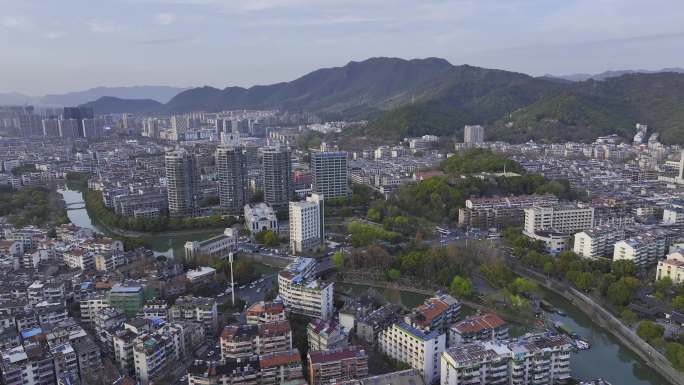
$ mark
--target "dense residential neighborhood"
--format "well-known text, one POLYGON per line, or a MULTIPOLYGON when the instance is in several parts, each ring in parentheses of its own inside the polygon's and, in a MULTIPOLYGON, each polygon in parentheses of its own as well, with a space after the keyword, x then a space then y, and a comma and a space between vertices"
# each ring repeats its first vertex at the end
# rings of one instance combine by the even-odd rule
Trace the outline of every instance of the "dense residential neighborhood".
MULTIPOLYGON (((682 378, 684 338, 684 153, 680 146, 660 144, 656 131, 637 123, 635 137, 601 136, 592 143, 511 143, 486 141, 486 125, 466 125, 462 139, 427 135, 363 147, 348 145, 337 122, 324 122, 315 116, 256 110, 197 112, 170 116, 98 115, 85 106, 66 109, 58 116, 47 117, 25 108, 0 108, 3 124, 24 130, 22 137, 0 137, 0 276, 0 372, 4 384, 315 384, 540 384, 607 383, 591 361, 607 345, 624 348, 674 384, 682 378), (579 324, 578 317, 597 317, 593 330, 579 324)), ((606 367, 618 364, 602 353, 606 367)))

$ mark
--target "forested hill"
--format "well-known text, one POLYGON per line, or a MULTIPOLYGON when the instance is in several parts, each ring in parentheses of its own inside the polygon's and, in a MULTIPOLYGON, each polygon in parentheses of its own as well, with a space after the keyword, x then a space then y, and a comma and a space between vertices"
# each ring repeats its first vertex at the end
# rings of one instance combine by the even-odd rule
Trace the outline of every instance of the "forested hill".
POLYGON ((194 88, 181 92, 164 105, 152 105, 150 101, 102 100, 92 103, 96 113, 134 111, 117 111, 123 108, 169 114, 193 111, 217 111, 231 109, 271 109, 314 112, 327 118, 342 119, 369 119, 370 123, 363 132, 368 135, 390 139, 423 134, 460 135, 465 124, 485 124, 487 139, 517 142, 533 139, 540 141, 561 141, 568 140, 591 141, 598 135, 617 133, 629 139, 632 135, 635 122, 645 123, 661 133, 661 140, 667 143, 684 143, 684 74, 671 72, 628 74, 599 81, 568 82, 546 77, 535 78, 521 73, 463 65, 455 66, 443 59, 433 58, 408 60, 393 58, 372 58, 361 62, 351 62, 341 67, 319 69, 292 81, 248 88, 230 87, 223 89, 208 87, 194 88))

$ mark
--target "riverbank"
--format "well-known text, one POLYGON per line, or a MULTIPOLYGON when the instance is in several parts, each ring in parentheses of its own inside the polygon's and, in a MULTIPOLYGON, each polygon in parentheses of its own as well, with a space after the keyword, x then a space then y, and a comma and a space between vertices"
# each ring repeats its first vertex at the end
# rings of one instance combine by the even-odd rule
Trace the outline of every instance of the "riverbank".
POLYGON ((618 319, 588 296, 564 283, 546 277, 542 274, 521 266, 513 266, 514 272, 537 283, 542 287, 569 301, 572 305, 583 313, 604 330, 618 340, 621 345, 627 348, 671 384, 684 384, 684 375, 671 366, 667 358, 636 335, 634 331, 627 327, 618 319))
MULTIPOLYGON (((152 249, 156 255, 163 255, 169 257, 182 257, 184 254, 184 244, 188 241, 200 241, 221 234, 225 229, 224 227, 197 229, 176 230, 152 233, 153 232, 140 232, 113 228, 100 222, 94 217, 91 216, 87 208, 71 209, 67 213, 70 221, 80 227, 88 228, 110 237, 123 238, 142 244, 152 249)), ((84 203, 83 194, 80 190, 74 189, 70 189, 65 186, 65 189, 58 190, 62 196, 67 205, 71 205, 84 203)))

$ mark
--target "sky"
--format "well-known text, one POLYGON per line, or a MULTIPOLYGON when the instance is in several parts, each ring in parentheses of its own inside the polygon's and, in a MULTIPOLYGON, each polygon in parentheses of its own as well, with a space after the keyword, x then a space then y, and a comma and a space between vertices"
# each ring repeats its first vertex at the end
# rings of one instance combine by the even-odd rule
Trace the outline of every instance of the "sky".
POLYGON ((208 85, 220 88, 233 85, 246 86, 292 80, 318 68, 335 66, 379 56, 410 58, 442 57, 454 64, 465 64, 523 72, 531 75, 585 73, 622 69, 658 69, 666 67, 684 67, 684 0, 275 0, 0 0, 0 92, 14 91, 32 95, 80 90, 97 86, 166 85, 186 87, 208 85))

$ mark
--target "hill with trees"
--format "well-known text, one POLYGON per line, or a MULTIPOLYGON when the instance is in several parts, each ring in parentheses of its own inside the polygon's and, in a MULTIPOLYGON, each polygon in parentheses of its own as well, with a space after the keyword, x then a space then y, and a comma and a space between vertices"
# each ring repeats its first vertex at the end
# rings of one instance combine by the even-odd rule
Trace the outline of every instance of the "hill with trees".
POLYGON ((574 82, 547 77, 533 77, 520 73, 462 65, 454 66, 444 59, 434 58, 407 60, 381 57, 330 68, 319 69, 292 81, 246 88, 232 87, 221 89, 206 86, 182 91, 163 105, 151 100, 103 98, 89 104, 98 113, 122 112, 171 114, 193 111, 216 111, 234 109, 277 109, 283 111, 304 111, 317 114, 327 119, 370 120, 367 126, 350 130, 349 134, 393 140, 426 134, 460 137, 465 124, 481 124, 487 126, 486 135, 488 140, 527 141, 592 141, 596 136, 616 133, 629 140, 636 122, 648 124, 661 134, 661 140, 666 143, 684 143, 684 111, 680 107, 684 101, 684 74, 674 72, 634 73, 597 80, 574 82))

